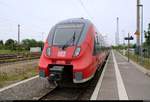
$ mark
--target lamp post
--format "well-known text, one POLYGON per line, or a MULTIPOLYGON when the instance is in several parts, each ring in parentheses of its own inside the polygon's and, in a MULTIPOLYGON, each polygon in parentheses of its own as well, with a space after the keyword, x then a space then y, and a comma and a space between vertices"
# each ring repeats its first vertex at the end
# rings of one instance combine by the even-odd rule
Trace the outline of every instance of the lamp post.
POLYGON ((125 32, 126 31, 122 30, 123 40, 123 55, 125 55, 125 38, 124 40, 125 36, 125 32))
POLYGON ((141 58, 141 65, 143 62, 143 46, 142 48, 143 40, 143 5, 139 5, 137 6, 141 7, 141 52, 140 50, 141 54, 140 52, 141 58))
MULTIPOLYGON (((129 61, 129 54, 130 44, 130 40, 128 39, 128 63, 129 61)), ((129 32, 128 34, 128 38, 129 38, 130 34, 129 32)))
POLYGON ((123 40, 123 44, 125 47, 125 40, 124 39, 125 35, 125 31, 123 30, 122 29, 123 40))
POLYGON ((137 42, 136 40, 137 49, 136 49, 138 54, 140 54, 140 5, 139 7, 140 3, 140 0, 137 0, 137 23, 136 21, 137 25, 137 28, 135 33, 137 36, 137 40, 136 38, 137 42))
POLYGON ((20 43, 20 24, 18 24, 18 46, 20 43))

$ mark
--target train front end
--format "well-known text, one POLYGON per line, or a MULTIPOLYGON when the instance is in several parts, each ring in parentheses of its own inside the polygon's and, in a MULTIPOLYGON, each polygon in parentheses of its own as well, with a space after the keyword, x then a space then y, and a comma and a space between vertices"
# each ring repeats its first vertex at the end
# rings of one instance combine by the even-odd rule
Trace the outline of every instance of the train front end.
POLYGON ((44 47, 39 63, 39 76, 42 77, 47 77, 49 81, 60 83, 64 81, 70 81, 73 83, 83 83, 87 81, 92 78, 96 70, 95 65, 96 67, 95 59, 92 55, 94 42, 91 35, 90 34, 93 30, 86 21, 82 20, 69 21, 71 20, 63 22, 62 22, 55 25, 51 30, 45 43, 44 47))

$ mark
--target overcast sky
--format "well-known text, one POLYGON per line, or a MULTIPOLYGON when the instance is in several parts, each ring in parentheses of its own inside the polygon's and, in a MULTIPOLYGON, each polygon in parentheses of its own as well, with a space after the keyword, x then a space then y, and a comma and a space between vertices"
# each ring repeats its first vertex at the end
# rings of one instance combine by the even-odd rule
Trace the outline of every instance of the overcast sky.
MULTIPOLYGON (((17 25, 20 24, 21 26, 21 40, 27 38, 33 38, 37 40, 45 40, 52 26, 56 24, 58 22, 65 19, 72 18, 76 18, 83 17, 91 20, 97 28, 103 35, 107 35, 107 41, 110 45, 115 43, 116 21, 116 17, 119 17, 120 21, 119 20, 120 42, 121 44, 122 42, 123 33, 125 37, 129 31, 135 38, 134 33, 136 29, 136 0, 82 0, 84 7, 82 7, 80 0, 0 0, 0 39, 4 40, 4 41, 9 38, 13 38, 13 39, 17 40, 17 25), (84 8, 85 6, 86 10, 84 8)), ((150 21, 150 12, 149 14, 150 6, 150 0, 141 0, 141 2, 144 6, 144 29, 148 30, 147 29, 147 26, 150 21)), ((133 43, 137 40, 134 40, 133 43)))

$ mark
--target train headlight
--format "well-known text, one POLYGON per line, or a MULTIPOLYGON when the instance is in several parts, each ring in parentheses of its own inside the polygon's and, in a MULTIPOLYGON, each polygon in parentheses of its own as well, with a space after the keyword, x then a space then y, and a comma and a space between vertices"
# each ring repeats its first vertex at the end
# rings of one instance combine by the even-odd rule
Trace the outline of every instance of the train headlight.
POLYGON ((45 71, 43 70, 39 70, 39 76, 41 77, 45 77, 46 75, 45 76, 45 71))
POLYGON ((77 48, 76 49, 74 53, 74 56, 78 56, 80 53, 81 48, 79 47, 77 48))
POLYGON ((82 72, 77 72, 73 73, 75 74, 75 80, 77 80, 78 81, 83 79, 83 75, 82 72))
POLYGON ((48 48, 46 50, 46 55, 49 56, 51 55, 51 50, 52 49, 48 48))

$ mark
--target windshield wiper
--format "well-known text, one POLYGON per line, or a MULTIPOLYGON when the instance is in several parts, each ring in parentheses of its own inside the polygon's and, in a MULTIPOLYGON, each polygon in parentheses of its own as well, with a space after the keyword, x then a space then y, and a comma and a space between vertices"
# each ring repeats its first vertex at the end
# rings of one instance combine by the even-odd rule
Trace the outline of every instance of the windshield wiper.
POLYGON ((73 37, 72 35, 71 39, 68 40, 62 47, 63 51, 67 46, 68 48, 69 42, 70 44, 72 41, 74 46, 75 38, 76 33, 74 31, 73 33, 73 37))

